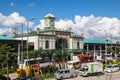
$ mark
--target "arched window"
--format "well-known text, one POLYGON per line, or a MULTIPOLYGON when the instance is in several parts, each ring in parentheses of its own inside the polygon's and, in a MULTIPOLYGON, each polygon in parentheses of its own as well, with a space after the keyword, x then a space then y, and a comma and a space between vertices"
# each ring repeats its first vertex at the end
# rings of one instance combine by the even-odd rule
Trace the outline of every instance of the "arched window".
POLYGON ((45 43, 45 46, 48 50, 49 46, 49 42, 48 39, 45 43))

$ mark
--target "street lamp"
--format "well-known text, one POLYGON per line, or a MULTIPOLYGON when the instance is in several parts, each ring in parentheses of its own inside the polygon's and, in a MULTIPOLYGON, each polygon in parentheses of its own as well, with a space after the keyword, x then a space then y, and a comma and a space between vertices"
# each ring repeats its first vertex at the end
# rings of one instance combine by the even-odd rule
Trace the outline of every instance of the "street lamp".
POLYGON ((22 32, 21 35, 22 33, 21 37, 22 35, 21 46, 21 61, 23 58, 23 23, 15 23, 22 26, 22 32))
MULTIPOLYGON (((28 52, 29 48, 28 44, 29 36, 29 30, 28 32, 29 28, 29 21, 33 21, 35 18, 34 17, 32 18, 31 19, 27 21, 27 60, 28 58, 28 52)), ((27 62, 27 67, 28 65, 28 60, 27 62)), ((27 70, 27 74, 28 76, 28 72, 27 70)))
MULTIPOLYGON (((105 39, 105 53, 107 57, 107 50, 106 38, 105 39)), ((105 34, 105 38, 106 36, 106 30, 104 30, 105 34)), ((106 67, 107 65, 107 58, 106 59, 106 67)), ((106 76, 106 80, 107 80, 107 74, 106 76)), ((101 31, 103 30, 99 30, 97 31, 101 31)))
MULTIPOLYGON (((28 58, 28 52, 29 48, 28 44, 29 38, 29 30, 28 32, 29 28, 29 21, 32 21, 36 18, 32 17, 31 19, 27 21, 27 60, 28 58)), ((28 67, 28 63, 27 61, 27 65, 28 67)))
MULTIPOLYGON (((107 56, 107 49, 106 38, 105 40, 105 52, 107 56)), ((105 38, 106 36, 106 30, 97 30, 100 31, 104 31, 105 33, 105 38)))

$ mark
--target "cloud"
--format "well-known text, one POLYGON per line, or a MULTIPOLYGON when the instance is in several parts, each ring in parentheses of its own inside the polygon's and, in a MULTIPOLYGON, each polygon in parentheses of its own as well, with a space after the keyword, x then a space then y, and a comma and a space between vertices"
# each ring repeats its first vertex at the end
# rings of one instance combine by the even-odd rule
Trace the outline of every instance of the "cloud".
MULTIPOLYGON (((7 16, 6 16, 1 13, 0 14, 0 25, 5 26, 12 27, 16 26, 16 23, 23 23, 25 27, 27 22, 28 22, 24 16, 20 16, 18 12, 13 12, 13 13, 7 16)), ((29 22, 29 26, 32 26, 34 23, 30 21, 29 22)))
POLYGON ((29 3, 29 5, 30 7, 35 6, 35 3, 29 3))
MULTIPOLYGON (((102 16, 95 17, 94 15, 86 16, 75 15, 74 20, 66 19, 68 20, 64 19, 60 19, 60 20, 55 22, 55 27, 58 28, 65 29, 69 29, 70 27, 72 28, 72 32, 74 32, 76 34, 80 34, 84 33, 84 35, 86 38, 93 39, 111 39, 111 35, 113 39, 116 39, 117 37, 117 40, 120 36, 120 20, 117 18, 101 17, 102 16), (106 29, 106 33, 105 31, 106 29)), ((34 29, 39 28, 43 28, 44 26, 44 21, 42 20, 40 20, 40 24, 34 27, 36 28, 34 29)))
POLYGON ((14 6, 14 3, 12 2, 11 1, 10 6, 14 6))
POLYGON ((41 23, 37 25, 34 27, 34 31, 35 30, 38 28, 43 29, 44 27, 44 20, 43 19, 39 21, 41 23))
MULTIPOLYGON (((8 27, 20 27, 23 25, 20 23, 23 23, 24 26, 27 26, 27 22, 28 22, 24 16, 20 16, 18 12, 15 12, 11 13, 12 14, 5 16, 7 15, 2 15, 4 14, 0 13, 0 25, 3 26, 5 27, 3 28, 8 27), (17 24, 18 23, 19 23, 21 24, 17 24)), ((29 21, 29 27, 31 27, 34 23, 34 22, 29 21)), ((8 30, 3 29, 3 31, 1 28, 0 34, 1 34, 5 33, 3 32, 8 30)))
POLYGON ((12 28, 2 28, 4 29, 0 29, 0 34, 3 35, 10 36, 11 37, 12 36, 11 29, 12 28))

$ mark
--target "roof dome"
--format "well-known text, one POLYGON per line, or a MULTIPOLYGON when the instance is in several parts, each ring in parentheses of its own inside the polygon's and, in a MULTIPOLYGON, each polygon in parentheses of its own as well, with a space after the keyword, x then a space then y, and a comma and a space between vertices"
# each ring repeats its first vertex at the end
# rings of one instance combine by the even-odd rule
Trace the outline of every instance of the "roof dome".
POLYGON ((48 14, 43 18, 55 18, 55 16, 49 13, 50 14, 48 14))

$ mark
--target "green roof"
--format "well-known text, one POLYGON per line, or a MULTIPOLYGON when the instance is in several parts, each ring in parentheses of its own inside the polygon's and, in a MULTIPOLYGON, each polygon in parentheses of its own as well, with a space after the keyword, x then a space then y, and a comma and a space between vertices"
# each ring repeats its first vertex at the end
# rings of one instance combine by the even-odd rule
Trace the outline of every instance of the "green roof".
POLYGON ((94 40, 88 39, 84 39, 84 43, 95 44, 118 44, 114 42, 104 41, 106 40, 94 40))
POLYGON ((17 40, 17 39, 5 36, 1 35, 0 36, 0 40, 17 40))

